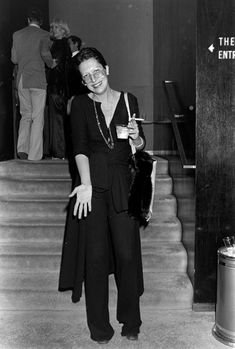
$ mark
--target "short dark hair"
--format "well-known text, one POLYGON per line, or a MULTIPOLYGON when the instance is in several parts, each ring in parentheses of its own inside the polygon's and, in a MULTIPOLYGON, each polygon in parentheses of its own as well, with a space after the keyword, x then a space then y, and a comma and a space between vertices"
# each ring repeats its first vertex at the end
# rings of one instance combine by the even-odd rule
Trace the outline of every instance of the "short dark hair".
POLYGON ((43 16, 41 10, 37 8, 32 8, 28 10, 27 16, 30 22, 35 22, 39 24, 40 26, 43 22, 43 16))
POLYGON ((96 59, 104 68, 108 65, 107 64, 103 56, 96 48, 92 47, 83 47, 79 52, 76 57, 77 66, 79 67, 79 66, 82 62, 92 58, 96 59))
POLYGON ((69 41, 69 39, 75 44, 77 43, 78 50, 80 50, 82 42, 80 38, 74 35, 72 35, 67 38, 69 41))

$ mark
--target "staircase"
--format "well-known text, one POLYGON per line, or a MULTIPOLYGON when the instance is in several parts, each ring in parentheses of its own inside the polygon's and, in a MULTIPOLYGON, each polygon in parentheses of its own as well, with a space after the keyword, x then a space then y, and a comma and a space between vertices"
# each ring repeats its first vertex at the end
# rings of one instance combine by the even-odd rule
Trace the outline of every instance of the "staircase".
MULTIPOLYGON (((67 203, 71 187, 68 165, 67 161, 48 161, 32 162, 20 160, 14 160, 0 163, 0 306, 0 310, 67 310, 75 308, 70 299, 71 292, 58 292, 58 279, 67 203)), ((141 298, 142 306, 156 307, 160 309, 192 309, 192 285, 187 274, 188 262, 188 254, 182 242, 182 229, 183 223, 177 217, 177 200, 173 192, 174 188, 172 179, 169 175, 169 160, 161 158, 157 158, 156 186, 152 219, 148 227, 141 231, 145 292, 141 298)), ((110 305, 115 305, 116 295, 114 279, 110 276, 110 305)), ((85 305, 83 296, 80 304, 85 305)))
POLYGON ((195 240, 195 169, 184 169, 179 158, 175 156, 168 156, 169 170, 169 175, 171 176, 173 184, 172 193, 176 197, 177 203, 177 216, 181 223, 182 227, 182 233, 181 240, 186 250, 188 256, 187 271, 189 277, 193 285, 194 275, 194 262, 195 240))

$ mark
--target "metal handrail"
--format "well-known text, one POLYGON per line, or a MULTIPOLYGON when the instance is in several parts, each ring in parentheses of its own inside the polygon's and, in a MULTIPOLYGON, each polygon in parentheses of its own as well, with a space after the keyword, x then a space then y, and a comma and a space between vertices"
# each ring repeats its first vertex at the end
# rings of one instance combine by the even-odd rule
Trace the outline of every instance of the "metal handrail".
POLYGON ((176 88, 174 81, 165 80, 164 82, 163 80, 163 87, 167 102, 170 114, 170 119, 172 126, 175 138, 179 153, 182 165, 183 168, 188 169, 195 169, 197 165, 193 164, 192 164, 188 161, 184 147, 179 130, 178 125, 178 120, 182 121, 182 119, 187 116, 186 115, 185 113, 175 113, 172 106, 169 93, 167 87, 167 86, 171 85, 174 91, 176 99, 177 98, 178 99, 176 88))

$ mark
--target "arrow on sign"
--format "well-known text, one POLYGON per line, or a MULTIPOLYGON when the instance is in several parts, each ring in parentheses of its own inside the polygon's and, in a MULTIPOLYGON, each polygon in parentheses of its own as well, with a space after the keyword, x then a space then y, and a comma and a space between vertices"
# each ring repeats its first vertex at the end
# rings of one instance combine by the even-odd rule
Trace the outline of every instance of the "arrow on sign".
POLYGON ((213 53, 214 49, 215 49, 213 44, 211 44, 208 48, 209 51, 213 53))

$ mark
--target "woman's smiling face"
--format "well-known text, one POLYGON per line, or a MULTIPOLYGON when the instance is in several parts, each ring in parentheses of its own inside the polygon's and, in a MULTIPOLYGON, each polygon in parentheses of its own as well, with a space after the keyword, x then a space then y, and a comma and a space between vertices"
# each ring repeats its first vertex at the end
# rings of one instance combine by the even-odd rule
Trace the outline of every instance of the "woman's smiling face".
POLYGON ((84 82, 87 86, 89 90, 96 94, 103 94, 106 90, 108 85, 108 81, 106 69, 94 58, 88 58, 90 59, 84 61, 80 63, 79 68, 82 78, 84 82))
POLYGON ((63 28, 60 25, 56 24, 52 24, 50 28, 51 35, 56 39, 61 39, 65 36, 65 32, 63 28))

